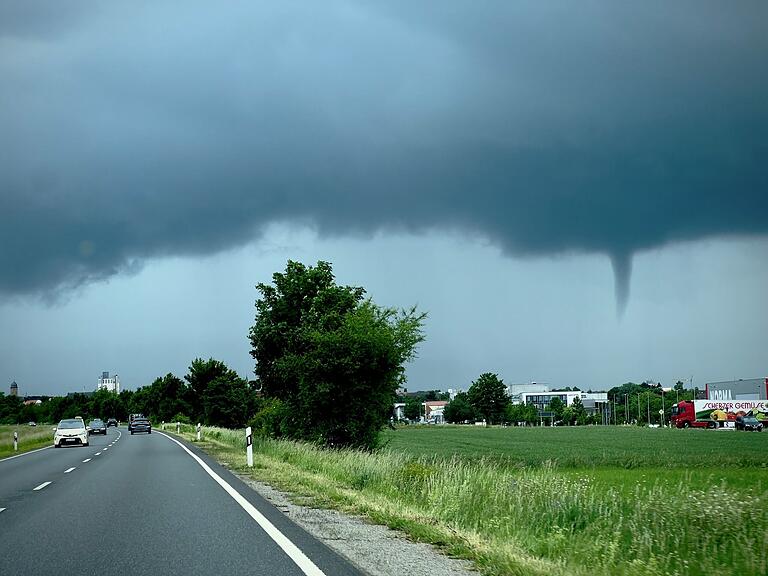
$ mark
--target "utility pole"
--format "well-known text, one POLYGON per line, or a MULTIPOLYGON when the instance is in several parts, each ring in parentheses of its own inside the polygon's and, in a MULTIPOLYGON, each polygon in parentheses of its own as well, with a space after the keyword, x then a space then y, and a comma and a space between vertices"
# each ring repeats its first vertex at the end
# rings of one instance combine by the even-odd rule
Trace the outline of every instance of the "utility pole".
POLYGON ((647 411, 648 425, 649 427, 651 422, 650 419, 650 393, 646 391, 647 403, 647 411))
POLYGON ((629 424, 628 417, 628 394, 625 394, 625 424, 629 424))

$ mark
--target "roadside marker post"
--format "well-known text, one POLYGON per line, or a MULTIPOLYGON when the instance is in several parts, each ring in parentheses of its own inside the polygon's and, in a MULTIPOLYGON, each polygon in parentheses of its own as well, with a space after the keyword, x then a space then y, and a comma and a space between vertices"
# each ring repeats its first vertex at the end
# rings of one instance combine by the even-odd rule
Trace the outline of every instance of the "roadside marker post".
POLYGON ((201 439, 201 423, 198 423, 197 426, 197 441, 199 442, 201 439))
POLYGON ((18 451, 18 432, 16 431, 14 431, 13 439, 14 451, 18 451))
POLYGON ((253 460, 252 437, 252 431, 251 427, 246 427, 246 441, 247 463, 248 467, 253 467, 253 460))
POLYGON ((176 426, 176 433, 179 434, 180 432, 180 423, 181 422, 177 421, 176 426))

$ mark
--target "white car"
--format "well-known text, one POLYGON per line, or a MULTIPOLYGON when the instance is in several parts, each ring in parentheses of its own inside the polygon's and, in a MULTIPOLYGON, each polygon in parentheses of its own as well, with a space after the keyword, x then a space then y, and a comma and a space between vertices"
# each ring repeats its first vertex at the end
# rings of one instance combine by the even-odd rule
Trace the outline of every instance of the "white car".
POLYGON ((76 418, 74 419, 64 419, 60 421, 55 431, 54 438, 54 447, 58 448, 65 444, 80 444, 85 447, 89 446, 88 433, 82 418, 76 418))

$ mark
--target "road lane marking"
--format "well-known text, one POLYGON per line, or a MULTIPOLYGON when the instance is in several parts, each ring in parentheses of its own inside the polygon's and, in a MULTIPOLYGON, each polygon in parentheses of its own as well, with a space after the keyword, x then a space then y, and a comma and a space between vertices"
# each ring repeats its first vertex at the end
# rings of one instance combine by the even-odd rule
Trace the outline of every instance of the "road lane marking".
POLYGON ((5 508, 0 508, 0 513, 4 511, 5 510, 7 509, 5 508))
POLYGON ((0 463, 1 462, 9 460, 28 455, 33 453, 41 451, 53 447, 51 446, 47 446, 45 447, 29 451, 21 454, 16 455, 0 459, 0 463))
POLYGON ((96 456, 101 455, 101 452, 99 452, 97 453, 93 454, 96 456))
POLYGON ((63 474, 67 474, 71 472, 77 468, 75 467, 71 467, 63 472, 65 473, 63 474))
POLYGON ((109 449, 109 447, 105 447, 103 450, 105 451, 109 449))
POLYGON ((91 459, 92 458, 88 458, 84 460, 81 462, 85 463, 89 462, 91 459))
POLYGON ((157 432, 174 442, 190 455, 203 469, 217 483, 241 506, 248 515, 252 517, 267 534, 286 554, 306 576, 326 576, 324 572, 319 568, 288 538, 228 483, 215 472, 201 459, 180 442, 164 433, 157 432))
POLYGON ((52 483, 53 482, 47 481, 49 482, 45 482, 34 488, 33 491, 38 491, 46 487, 52 483))

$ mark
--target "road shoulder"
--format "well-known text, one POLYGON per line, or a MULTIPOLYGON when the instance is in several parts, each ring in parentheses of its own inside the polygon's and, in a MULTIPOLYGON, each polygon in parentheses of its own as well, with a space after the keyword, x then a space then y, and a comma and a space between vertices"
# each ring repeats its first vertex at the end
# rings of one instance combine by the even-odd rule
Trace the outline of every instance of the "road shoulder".
POLYGON ((477 572, 473 571, 471 562, 447 557, 441 554, 429 544, 412 542, 402 533, 383 526, 367 523, 363 519, 332 510, 320 509, 303 506, 291 502, 289 495, 276 489, 269 485, 235 473, 243 482, 271 503, 292 521, 340 555, 371 576, 400 576, 407 573, 411 576, 432 576, 437 573, 443 576, 477 576, 477 572))

